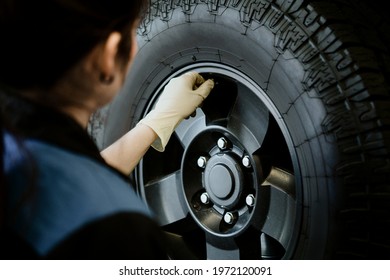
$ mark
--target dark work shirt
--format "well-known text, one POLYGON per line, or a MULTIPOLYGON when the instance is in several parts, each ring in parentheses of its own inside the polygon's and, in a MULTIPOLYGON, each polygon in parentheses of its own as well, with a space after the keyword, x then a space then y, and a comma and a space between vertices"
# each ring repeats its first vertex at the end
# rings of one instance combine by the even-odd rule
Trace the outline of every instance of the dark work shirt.
POLYGON ((127 177, 106 164, 98 149, 85 130, 71 118, 52 109, 16 98, 6 106, 6 113, 13 129, 12 133, 6 132, 2 135, 5 149, 4 158, 4 165, 7 187, 7 230, 1 232, 1 258, 8 259, 166 259, 165 241, 161 229, 154 220, 152 214, 132 187, 127 177))

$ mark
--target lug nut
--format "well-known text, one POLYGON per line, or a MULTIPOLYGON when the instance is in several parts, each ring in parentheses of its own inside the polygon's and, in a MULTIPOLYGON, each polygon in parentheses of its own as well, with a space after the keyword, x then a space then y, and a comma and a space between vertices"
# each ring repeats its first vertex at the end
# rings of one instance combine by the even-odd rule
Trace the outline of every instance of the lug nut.
POLYGON ((250 207, 253 207, 255 204, 255 198, 253 194, 249 194, 246 198, 246 200, 245 200, 247 205, 250 207))
POLYGON ((203 156, 202 156, 198 158, 197 163, 198 167, 203 168, 205 168, 207 163, 207 158, 203 156))
POLYGON ((222 150, 227 149, 228 144, 227 140, 223 137, 222 137, 218 139, 217 143, 218 147, 222 150))
POLYGON ((250 159, 248 155, 244 156, 242 159, 242 163, 244 167, 249 168, 251 167, 251 164, 250 159))
POLYGON ((234 223, 234 216, 231 212, 227 212, 227 214, 226 212, 223 218, 225 223, 229 224, 230 225, 234 223))
POLYGON ((208 204, 210 200, 209 201, 209 196, 207 192, 203 192, 205 193, 202 193, 200 197, 200 201, 204 204, 208 204))

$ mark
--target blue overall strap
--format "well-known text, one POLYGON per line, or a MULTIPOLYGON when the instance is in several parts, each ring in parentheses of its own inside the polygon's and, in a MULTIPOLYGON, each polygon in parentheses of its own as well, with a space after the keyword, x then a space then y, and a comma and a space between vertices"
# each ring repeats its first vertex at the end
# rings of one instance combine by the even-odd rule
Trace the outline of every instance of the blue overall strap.
POLYGON ((96 221, 114 214, 126 212, 142 214, 151 217, 150 211, 127 182, 118 174, 102 164, 82 155, 76 154, 42 142, 30 140, 24 142, 24 147, 34 160, 33 164, 37 167, 35 184, 31 184, 32 177, 29 166, 29 161, 10 137, 6 135, 5 140, 5 169, 10 191, 9 197, 10 209, 17 209, 17 215, 10 226, 36 250, 39 255, 44 256, 55 246, 68 236, 89 223, 96 221), (32 186, 32 194, 24 200, 24 203, 20 206, 20 200, 27 192, 28 185, 32 186))

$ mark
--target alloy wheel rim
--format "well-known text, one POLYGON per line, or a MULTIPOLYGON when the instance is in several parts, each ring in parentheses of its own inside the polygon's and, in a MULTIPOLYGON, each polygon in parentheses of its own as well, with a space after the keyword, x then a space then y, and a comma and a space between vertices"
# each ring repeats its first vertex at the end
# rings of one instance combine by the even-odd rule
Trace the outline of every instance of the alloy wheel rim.
POLYGON ((136 176, 138 188, 149 205, 157 214, 157 218, 162 226, 170 231, 176 232, 175 226, 184 220, 191 219, 205 234, 204 242, 206 246, 205 258, 291 258, 299 233, 302 192, 299 167, 291 138, 286 125, 275 106, 262 89, 250 78, 236 69, 228 66, 215 63, 197 63, 174 72, 163 81, 146 107, 145 114, 150 111, 162 90, 170 79, 188 71, 200 72, 206 78, 214 78, 217 87, 227 83, 226 89, 234 83, 235 89, 226 91, 234 93, 221 97, 210 95, 203 106, 197 110, 195 117, 182 122, 173 136, 176 140, 175 144, 182 147, 180 162, 176 164, 178 170, 163 174, 151 182, 145 178, 146 166, 144 161, 155 162, 155 156, 144 157, 137 169, 136 176), (271 138, 277 136, 279 143, 284 143, 285 156, 288 167, 269 164, 258 151, 269 144, 271 138), (171 207, 169 203, 162 202, 167 198, 180 206, 171 207), (247 242, 257 244, 258 249, 252 250, 247 242), (226 110, 216 108, 224 98, 221 107, 231 107, 226 110), (224 111, 220 117, 212 111, 224 111), (164 188, 172 184, 168 195, 164 188), (277 135, 273 136, 270 130, 275 131, 277 135), (256 112, 250 114, 245 109, 256 112), (263 125, 264 129, 256 129, 263 125))

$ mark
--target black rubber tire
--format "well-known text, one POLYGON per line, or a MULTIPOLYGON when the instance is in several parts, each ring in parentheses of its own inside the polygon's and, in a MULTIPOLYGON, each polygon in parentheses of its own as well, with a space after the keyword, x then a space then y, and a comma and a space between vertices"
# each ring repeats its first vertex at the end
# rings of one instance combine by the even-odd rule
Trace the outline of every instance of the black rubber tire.
POLYGON ((111 105, 104 110, 103 118, 95 115, 91 133, 102 148, 110 144, 135 125, 144 114, 148 103, 164 80, 179 69, 195 63, 216 63, 233 67, 253 79, 264 91, 275 106, 287 127, 294 147, 300 171, 302 194, 299 234, 294 251, 284 258, 300 259, 390 259, 390 175, 390 138, 389 127, 390 123, 389 102, 390 67, 388 23, 382 20, 373 7, 363 1, 327 1, 280 0, 194 1, 153 1, 150 12, 141 26, 138 37, 140 50, 124 88, 111 105), (102 124, 99 130, 95 124, 102 124))

